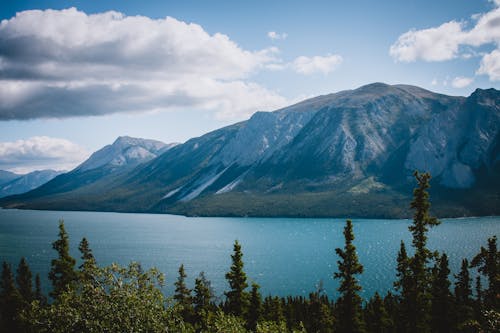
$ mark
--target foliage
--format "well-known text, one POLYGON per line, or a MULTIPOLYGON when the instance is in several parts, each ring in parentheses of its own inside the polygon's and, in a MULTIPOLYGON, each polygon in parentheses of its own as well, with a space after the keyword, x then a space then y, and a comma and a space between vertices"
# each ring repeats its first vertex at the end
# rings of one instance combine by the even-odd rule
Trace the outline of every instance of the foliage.
POLYGON ((485 304, 498 312, 500 309, 500 253, 497 249, 497 238, 496 235, 488 239, 488 248, 481 247, 480 252, 472 259, 471 266, 473 267, 477 267, 479 272, 488 278, 488 288, 485 293, 484 298, 485 304))
POLYGON ((76 282, 78 278, 77 273, 74 269, 76 262, 74 258, 69 255, 69 238, 66 232, 63 220, 59 220, 59 239, 52 243, 53 249, 57 251, 58 255, 58 259, 53 259, 51 263, 51 269, 49 273, 49 278, 52 282, 53 290, 50 294, 56 300, 60 294, 72 286, 72 284, 76 282))
POLYGON ((57 302, 48 307, 43 306, 38 302, 34 302, 32 308, 25 313, 25 317, 35 331, 40 332, 140 332, 144 331, 153 332, 161 332, 165 330, 166 324, 169 319, 169 312, 165 310, 165 299, 159 288, 163 285, 164 280, 163 276, 158 270, 154 269, 143 272, 138 263, 131 263, 127 268, 115 264, 102 268, 95 268, 91 275, 93 280, 83 280, 77 289, 73 286, 58 294, 57 302))
POLYGON ((236 316, 241 316, 247 311, 248 295, 244 290, 248 287, 246 275, 243 269, 244 265, 242 258, 243 255, 241 250, 241 246, 237 240, 235 240, 233 248, 233 254, 231 255, 232 263, 230 270, 225 276, 231 289, 225 293, 227 300, 227 308, 228 312, 236 316))
POLYGON ((363 267, 358 260, 355 247, 352 243, 354 239, 352 224, 352 220, 347 220, 346 225, 344 229, 345 245, 344 249, 337 248, 335 251, 340 258, 337 262, 339 271, 334 274, 334 278, 340 279, 340 286, 337 290, 342 294, 337 302, 338 332, 353 333, 364 332, 364 323, 362 319, 361 304, 361 298, 359 294, 361 287, 355 276, 363 273, 363 267))

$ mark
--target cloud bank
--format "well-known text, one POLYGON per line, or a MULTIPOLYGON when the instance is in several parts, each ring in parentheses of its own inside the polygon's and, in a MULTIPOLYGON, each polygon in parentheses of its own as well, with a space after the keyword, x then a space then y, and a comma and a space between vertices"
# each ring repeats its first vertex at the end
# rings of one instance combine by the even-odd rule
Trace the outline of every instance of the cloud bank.
POLYGON ((437 27, 419 30, 411 30, 401 35, 398 39, 390 48, 389 53, 396 61, 407 62, 413 62, 418 60, 429 61, 444 61, 462 57, 467 59, 478 54, 474 49, 484 46, 493 46, 495 50, 481 54, 481 58, 480 66, 476 73, 480 75, 487 75, 491 81, 500 81, 500 1, 491 1, 496 6, 492 10, 486 13, 472 16, 471 22, 462 22, 452 21, 444 23, 437 27), (469 25, 473 25, 470 29, 466 29, 469 25))
POLYGON ((285 98, 257 84, 248 81, 249 75, 277 61, 275 47, 254 51, 244 50, 225 35, 218 33, 210 35, 200 25, 179 21, 171 17, 155 20, 141 16, 127 16, 113 11, 89 15, 74 8, 64 10, 31 10, 18 13, 14 18, 0 22, 0 120, 97 115, 118 112, 136 112, 187 107, 217 110, 223 117, 238 117, 262 109, 273 109, 287 104, 285 98))
POLYGON ((25 173, 37 170, 49 169, 62 170, 68 170, 72 169, 89 157, 89 152, 82 147, 72 142, 65 139, 55 138, 44 136, 39 136, 23 140, 19 140, 11 142, 0 142, 0 169, 20 173, 25 173))

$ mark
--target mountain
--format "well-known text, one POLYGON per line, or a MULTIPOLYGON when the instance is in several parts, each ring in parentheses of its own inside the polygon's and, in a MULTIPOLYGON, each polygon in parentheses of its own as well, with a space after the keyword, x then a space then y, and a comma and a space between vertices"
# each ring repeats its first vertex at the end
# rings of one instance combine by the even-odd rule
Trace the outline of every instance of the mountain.
POLYGON ((0 170, 0 186, 17 178, 21 176, 21 175, 11 172, 3 170, 0 170))
POLYGON ((0 185, 0 198, 11 195, 24 193, 34 189, 45 183, 49 181, 63 172, 52 170, 42 170, 40 171, 36 171, 23 175, 15 175, 15 178, 11 179, 11 180, 0 185))
POLYGON ((117 138, 113 144, 106 146, 92 154, 89 158, 73 170, 67 173, 61 174, 45 184, 22 196, 15 196, 15 198, 20 198, 37 201, 40 199, 45 202, 61 202, 67 199, 78 200, 78 193, 90 185, 100 181, 105 181, 131 170, 142 163, 150 161, 177 144, 166 144, 160 141, 123 136, 117 138), (76 192, 76 197, 71 195, 76 192))
POLYGON ((249 120, 225 127, 171 148, 147 162, 117 174, 106 175, 82 188, 68 191, 62 195, 49 195, 52 187, 47 185, 46 191, 0 200, 0 205, 7 207, 154 212, 164 212, 192 215, 406 217, 410 214, 408 208, 414 181, 412 176, 413 170, 430 171, 433 176, 431 193, 435 212, 442 216, 487 215, 500 213, 500 92, 494 89, 477 90, 468 97, 445 96, 412 86, 375 83, 355 89, 317 97, 273 112, 257 112, 249 120))

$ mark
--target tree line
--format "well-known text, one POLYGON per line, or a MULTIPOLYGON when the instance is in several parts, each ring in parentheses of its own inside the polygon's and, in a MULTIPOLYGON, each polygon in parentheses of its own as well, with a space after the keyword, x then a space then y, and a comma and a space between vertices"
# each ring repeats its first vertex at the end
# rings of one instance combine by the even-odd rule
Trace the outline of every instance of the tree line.
POLYGON ((452 287, 447 254, 429 250, 427 246, 427 231, 440 224, 439 220, 430 215, 429 188, 430 174, 414 172, 417 183, 410 208, 414 209, 413 223, 408 227, 413 236, 411 245, 413 255, 408 255, 406 243, 402 242, 397 257, 397 273, 393 291, 383 295, 377 293, 365 302, 360 296, 361 287, 357 277, 364 272, 357 256, 352 222, 348 219, 344 229, 345 247, 336 249, 338 270, 332 276, 339 281, 339 298, 331 300, 320 288, 307 296, 261 296, 259 284, 253 283, 249 286, 244 266, 241 244, 235 240, 229 269, 225 276, 229 286, 221 302, 216 299, 210 282, 202 272, 196 277, 193 290, 187 287, 184 266, 179 267, 174 294, 168 298, 160 291, 165 282, 164 275, 155 268, 144 270, 138 262, 132 262, 126 267, 115 264, 104 267, 98 266, 86 237, 79 242, 80 266, 69 253, 69 237, 65 229, 64 222, 60 220, 58 239, 51 244, 58 255, 52 262, 48 277, 53 287, 48 297, 43 294, 38 273, 33 287, 33 277, 25 258, 21 258, 15 273, 9 263, 3 262, 0 284, 0 331, 5 332, 245 332, 292 332, 334 332, 345 333, 384 332, 405 333, 500 332, 500 253, 497 249, 497 235, 487 239, 487 247, 481 247, 471 261, 464 259, 452 287), (470 269, 476 269, 479 273, 473 282, 470 269))

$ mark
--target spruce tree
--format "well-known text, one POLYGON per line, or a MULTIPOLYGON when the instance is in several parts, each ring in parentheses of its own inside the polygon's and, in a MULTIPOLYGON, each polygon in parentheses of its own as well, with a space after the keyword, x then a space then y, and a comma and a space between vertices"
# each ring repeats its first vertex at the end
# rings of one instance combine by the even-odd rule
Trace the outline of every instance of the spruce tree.
POLYGON ((448 257, 443 253, 433 270, 433 277, 431 293, 432 296, 431 301, 432 306, 431 309, 431 331, 437 333, 446 333, 451 331, 452 323, 452 296, 450 290, 450 286, 451 284, 448 278, 450 272, 448 264, 448 257))
POLYGON ((49 277, 53 286, 53 290, 49 295, 55 299, 63 292, 75 282, 78 280, 78 276, 74 268, 76 261, 69 253, 69 238, 64 226, 64 220, 59 220, 59 239, 53 242, 52 245, 53 249, 57 251, 58 255, 58 258, 51 260, 51 269, 49 273, 49 277))
POLYGON ((432 278, 432 272, 429 266, 430 262, 436 255, 427 248, 427 233, 429 228, 441 224, 436 218, 430 215, 430 209, 429 194, 427 190, 430 186, 430 181, 431 177, 429 173, 420 173, 416 170, 414 174, 417 181, 417 186, 413 193, 413 198, 410 207, 415 210, 413 218, 413 222, 409 229, 413 237, 412 244, 415 250, 414 256, 408 258, 410 275, 409 292, 405 297, 409 297, 403 302, 407 302, 410 312, 407 324, 409 332, 425 333, 430 331, 431 296, 430 289, 432 278))
POLYGON ((240 316, 244 315, 247 309, 248 299, 248 294, 244 291, 248 287, 246 274, 243 269, 244 265, 242 259, 243 255, 241 250, 241 246, 237 240, 236 240, 233 247, 233 254, 231 255, 232 263, 230 270, 225 276, 230 286, 230 290, 225 293, 227 300, 227 311, 236 316, 240 316))
POLYGON ((191 294, 191 290, 187 287, 185 283, 185 279, 187 276, 185 272, 183 264, 182 263, 178 270, 179 274, 178 278, 175 284, 175 290, 174 299, 178 302, 176 303, 182 307, 181 313, 185 321, 191 322, 194 318, 193 317, 194 313, 193 304, 193 300, 191 294))
POLYGON ((490 309, 500 311, 500 252, 497 251, 497 238, 496 235, 488 239, 488 248, 481 247, 480 252, 472 259, 471 264, 472 267, 477 267, 479 272, 487 278, 488 282, 488 287, 485 291, 483 301, 487 309, 490 309))
POLYGON ((79 268, 80 272, 79 272, 81 280, 90 280, 92 277, 92 275, 96 268, 96 262, 91 250, 88 241, 84 236, 79 244, 78 248, 81 254, 82 254, 81 258, 82 262, 79 268))
POLYGON ((250 305, 247 316, 247 328, 252 331, 256 331, 257 324, 260 320, 262 315, 262 300, 261 295, 259 291, 259 285, 255 283, 252 283, 252 287, 250 295, 250 305))
POLYGON ((401 241, 397 259, 397 271, 396 275, 397 279, 394 283, 395 290, 399 291, 398 300, 398 308, 395 312, 396 317, 394 318, 397 324, 397 328, 398 332, 409 332, 410 328, 409 323, 411 322, 415 312, 414 305, 411 301, 411 295, 413 292, 412 287, 414 287, 412 282, 409 262, 410 260, 407 254, 405 243, 401 241))
POLYGON ((362 319, 361 298, 359 295, 361 288, 355 276, 363 273, 363 266, 359 263, 355 247, 352 243, 354 239, 352 224, 351 220, 347 220, 346 225, 344 229, 345 245, 344 249, 338 248, 335 250, 340 259, 337 263, 339 271, 334 274, 334 278, 340 279, 340 286, 338 289, 341 295, 337 302, 338 309, 337 320, 338 332, 343 333, 350 333, 365 332, 364 323, 362 319))
POLYGON ((22 257, 18 266, 16 280, 19 292, 25 303, 30 303, 34 299, 34 295, 32 287, 32 274, 30 269, 24 257, 22 257))
POLYGON ((195 280, 194 295, 193 300, 194 310, 196 318, 196 322, 200 323, 203 329, 206 329, 206 323, 209 316, 211 312, 215 312, 215 307, 213 303, 212 304, 212 299, 214 296, 210 281, 206 278, 203 270, 195 280))
POLYGON ((0 327, 6 332, 19 332, 22 328, 19 318, 19 313, 22 307, 22 297, 15 285, 14 277, 12 271, 10 264, 4 261, 2 265, 2 273, 0 283, 0 327))
POLYGON ((454 290, 455 302, 455 317, 454 319, 455 323, 454 325, 457 331, 462 331, 469 322, 473 320, 474 316, 471 284, 471 280, 469 272, 469 264, 467 259, 462 259, 461 269, 458 275, 455 275, 455 286, 454 290))
POLYGON ((42 291, 40 275, 37 273, 35 277, 35 288, 34 299, 40 302, 41 305, 45 305, 47 303, 47 299, 45 295, 44 295, 42 291))
POLYGON ((365 313, 365 320, 368 332, 375 333, 386 333, 390 332, 393 324, 391 319, 385 307, 384 302, 377 291, 374 296, 368 303, 366 307, 365 313))

